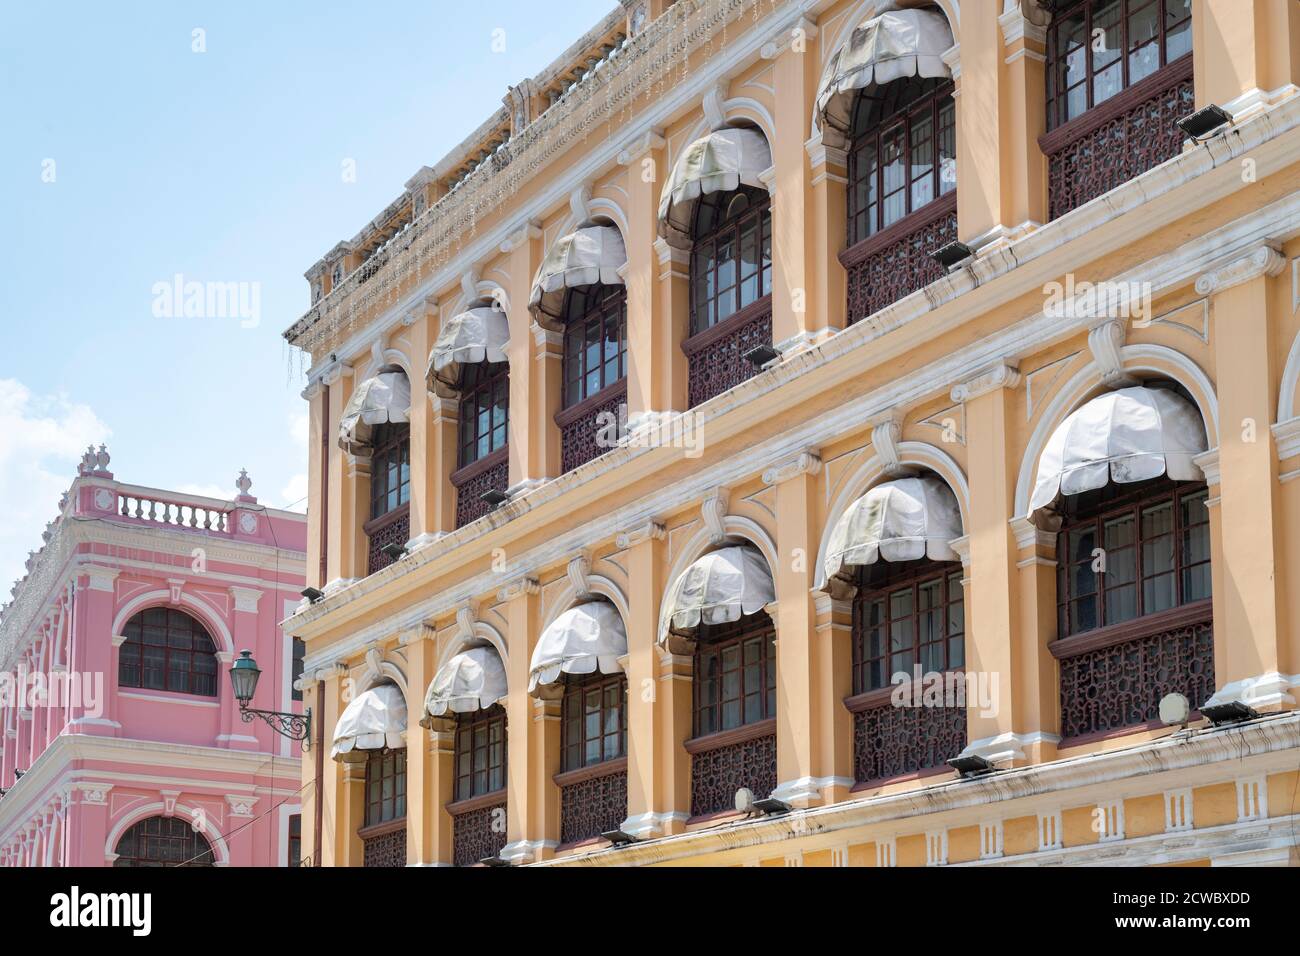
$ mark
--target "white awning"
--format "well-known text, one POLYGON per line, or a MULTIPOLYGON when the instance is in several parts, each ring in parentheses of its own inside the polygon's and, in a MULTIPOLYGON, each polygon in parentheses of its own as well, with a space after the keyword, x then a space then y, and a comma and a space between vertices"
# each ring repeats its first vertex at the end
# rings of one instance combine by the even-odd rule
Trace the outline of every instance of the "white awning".
POLYGON ((624 624, 618 610, 611 604, 601 601, 591 601, 571 608, 559 615, 543 632, 535 648, 530 665, 529 693, 533 693, 540 687, 557 682, 561 674, 618 673, 623 669, 618 659, 627 654, 627 639, 624 624))
POLYGON ((407 714, 405 698, 400 688, 392 684, 381 684, 357 696, 349 703, 340 716, 335 728, 331 756, 334 760, 352 761, 364 759, 365 755, 359 751, 381 750, 385 747, 396 749, 405 746, 402 735, 406 729, 407 714))
POLYGON ((1028 519, 1038 527, 1049 528, 1059 498, 1105 487, 1109 482, 1134 483, 1165 475, 1174 480, 1204 480, 1204 474, 1192 459, 1208 449, 1205 428, 1199 412, 1190 402, 1168 389, 1130 387, 1099 395, 1069 415, 1050 436, 1040 457, 1035 485, 1031 496, 1028 519))
POLYGON ((339 444, 346 452, 353 453, 370 447, 373 427, 377 425, 408 422, 411 399, 410 383, 405 373, 399 370, 382 372, 359 383, 343 412, 339 427, 339 444))
POLYGON ((666 237, 673 231, 682 234, 689 231, 691 203, 703 195, 736 190, 742 185, 765 188, 760 176, 772 166, 771 150, 765 136, 756 130, 744 128, 724 128, 713 132, 695 141, 685 148, 675 164, 662 191, 658 213, 660 235, 666 237))
POLYGON ((429 389, 443 394, 457 387, 461 365, 485 362, 499 363, 508 361, 505 349, 509 339, 509 327, 506 313, 494 305, 484 305, 472 308, 451 318, 442 326, 432 352, 427 377, 429 389))
POLYGON ((623 279, 619 272, 627 263, 627 254, 620 230, 613 226, 593 225, 583 227, 558 239, 547 254, 533 282, 529 304, 529 309, 554 317, 559 315, 563 306, 564 293, 567 289, 596 284, 623 285, 623 279))
POLYGON ((690 565, 673 583, 668 592, 661 617, 659 639, 661 643, 667 641, 670 633, 689 633, 700 625, 728 623, 762 610, 776 599, 772 573, 760 551, 748 545, 726 547, 703 555, 690 565))
POLYGON ((866 20, 855 28, 847 39, 829 58, 820 81, 816 107, 823 122, 846 134, 850 129, 854 99, 859 91, 906 77, 938 78, 952 76, 941 55, 955 44, 947 18, 936 9, 919 9, 892 10, 866 20))
POLYGON ((507 682, 505 669, 496 648, 481 645, 456 654, 438 670, 428 688, 424 703, 426 714, 437 717, 448 713, 469 713, 490 707, 506 697, 507 682))
POLYGON ((962 536, 960 509, 951 488, 936 476, 902 478, 876 485, 853 503, 830 532, 824 566, 828 582, 846 570, 881 560, 895 562, 915 560, 924 557, 937 561, 951 561, 959 558, 950 545, 951 540, 962 536))

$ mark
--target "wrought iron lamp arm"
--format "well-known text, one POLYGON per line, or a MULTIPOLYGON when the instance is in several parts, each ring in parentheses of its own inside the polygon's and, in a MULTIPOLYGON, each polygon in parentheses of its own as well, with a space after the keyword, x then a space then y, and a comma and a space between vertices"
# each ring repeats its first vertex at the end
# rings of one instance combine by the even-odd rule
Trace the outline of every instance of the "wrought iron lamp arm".
POLYGON ((240 702, 240 715, 243 722, 252 722, 254 716, 259 717, 281 735, 301 742, 303 751, 310 750, 311 709, 307 708, 303 714, 298 714, 250 708, 240 702))

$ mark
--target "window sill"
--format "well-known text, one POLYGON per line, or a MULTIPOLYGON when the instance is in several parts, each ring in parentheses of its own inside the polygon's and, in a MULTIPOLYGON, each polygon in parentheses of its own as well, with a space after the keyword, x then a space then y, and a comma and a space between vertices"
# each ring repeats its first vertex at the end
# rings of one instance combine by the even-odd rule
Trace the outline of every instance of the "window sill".
POLYGON ((627 380, 625 376, 614 383, 603 388, 571 406, 562 409, 554 415, 554 420, 557 426, 562 428, 575 422, 598 409, 602 405, 620 398, 626 398, 627 380))
POLYGON ((468 482, 479 475, 508 460, 509 448, 507 444, 483 457, 459 468, 450 475, 450 481, 452 485, 458 487, 468 482))
POLYGON ((359 828, 356 835, 361 839, 368 840, 388 835, 406 829, 406 817, 402 816, 392 820, 359 828))
POLYGON ((1038 143, 1041 151, 1047 156, 1076 140, 1086 136, 1169 87, 1193 78, 1193 53, 1187 53, 1154 73, 1086 111, 1077 117, 1039 137, 1038 143))
POLYGON ((859 241, 839 254, 839 262, 848 270, 898 241, 942 218, 955 213, 957 206, 957 192, 955 188, 882 230, 859 241))
POLYGON ((498 806, 506 802, 507 798, 507 788, 503 787, 497 790, 451 802, 445 805, 445 809, 451 816, 456 816, 487 808, 498 806))
POLYGON ((408 501, 390 511, 369 520, 363 524, 363 533, 369 537, 407 517, 410 510, 410 502, 408 501))
POLYGON ((692 755, 747 742, 776 734, 776 718, 772 717, 735 728, 687 740, 684 744, 687 753, 692 755))
POLYGON ((700 332, 693 334, 682 342, 681 349, 688 356, 696 354, 741 328, 753 320, 771 312, 772 308, 772 298, 771 293, 753 302, 719 322, 700 332))
POLYGON ((617 758, 554 774, 552 780, 557 787, 565 787, 595 779, 614 775, 627 770, 628 759, 625 755, 617 758))
POLYGON ((1199 601, 1116 624, 1105 626, 1050 642, 1047 647, 1056 660, 1066 659, 1152 635, 1188 626, 1212 621, 1212 598, 1199 601))

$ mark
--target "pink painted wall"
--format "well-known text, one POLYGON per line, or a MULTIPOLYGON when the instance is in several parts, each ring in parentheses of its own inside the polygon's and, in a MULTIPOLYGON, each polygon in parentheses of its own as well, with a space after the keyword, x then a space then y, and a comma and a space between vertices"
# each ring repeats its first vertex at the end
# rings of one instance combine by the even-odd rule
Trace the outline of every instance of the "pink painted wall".
POLYGON ((242 649, 249 649, 263 671, 252 707, 301 713, 291 693, 291 640, 278 627, 304 588, 306 516, 269 510, 248 494, 226 502, 123 485, 94 463, 82 469, 48 541, 0 622, 0 672, 11 691, 0 703, 0 787, 9 790, 0 801, 0 865, 111 865, 117 839, 128 826, 151 815, 174 816, 195 824, 208 839, 219 862, 231 865, 285 865, 288 818, 299 807, 299 748, 261 721, 242 722, 226 671, 242 649), (128 619, 149 607, 175 608, 198 620, 213 640, 218 660, 216 697, 119 687, 119 641, 128 619), (15 697, 29 695, 37 688, 34 707, 15 697), (93 693, 67 693, 70 684, 93 693))

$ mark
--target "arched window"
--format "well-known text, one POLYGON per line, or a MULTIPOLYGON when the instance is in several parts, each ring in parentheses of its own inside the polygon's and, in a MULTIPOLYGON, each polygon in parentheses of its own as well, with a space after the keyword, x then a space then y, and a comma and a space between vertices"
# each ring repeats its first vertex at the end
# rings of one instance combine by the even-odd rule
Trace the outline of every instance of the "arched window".
POLYGON ((367 753, 365 772, 365 805, 364 826, 368 828, 404 819, 406 814, 406 750, 402 748, 385 748, 367 753))
POLYGON ((1060 663, 1061 736, 1071 741, 1133 730, 1157 719, 1160 698, 1177 691, 1197 707, 1215 693, 1210 529, 1207 486, 1195 457, 1207 449, 1206 429, 1194 402, 1180 385, 1156 381, 1101 393, 1069 414, 1051 435, 1041 455, 1028 519, 1039 527, 1057 528, 1057 638, 1048 648, 1060 663))
POLYGON ((507 753, 506 713, 502 705, 496 704, 488 708, 456 715, 454 754, 455 776, 454 798, 458 801, 500 792, 506 785, 507 753))
POLYGON ((373 437, 373 451, 371 455, 371 502, 370 515, 372 519, 377 519, 407 504, 410 498, 410 444, 409 425, 405 423, 376 425, 373 437))
POLYGON ((950 79, 909 77, 864 90, 856 99, 852 117, 848 196, 848 243, 853 245, 889 227, 956 188, 956 148, 953 85, 950 79))
POLYGON ((488 513, 495 506, 483 497, 490 492, 504 495, 508 485, 509 364, 503 362, 481 362, 463 366, 459 380, 458 467, 449 480, 457 490, 457 528, 488 513))
POLYGON ((561 790, 561 844, 570 844, 594 838, 621 827, 627 814, 626 761, 626 705, 627 683, 625 674, 605 674, 598 672, 582 675, 565 675, 561 723, 561 772, 555 779, 561 790))
POLYGON ((561 320, 564 325, 563 377, 563 407, 554 417, 561 434, 561 467, 567 472, 597 457, 614 446, 621 434, 625 420, 626 384, 626 288, 622 285, 592 284, 571 289, 566 292, 561 320))
POLYGON ((173 608, 155 607, 137 613, 123 628, 124 640, 119 649, 119 687, 166 691, 202 696, 215 697, 218 693, 218 664, 214 642, 202 624, 184 612, 173 608))
POLYGON ((699 199, 694 213, 690 273, 691 295, 691 335, 697 335, 724 321, 771 294, 772 282, 771 236, 772 226, 769 194, 763 189, 743 186, 735 191, 710 193, 699 199))
POLYGON ((940 673, 964 667, 964 592, 960 563, 921 559, 907 562, 879 562, 857 568, 858 586, 853 605, 853 646, 854 694, 858 694, 893 686, 894 675, 903 674, 910 680, 920 668, 921 674, 940 673))
POLYGON ((507 773, 508 741, 506 712, 502 705, 494 704, 488 708, 455 714, 453 763, 455 778, 452 803, 446 809, 452 817, 452 863, 457 866, 472 866, 498 855, 506 843, 507 773))
POLYGON ((1056 218, 1142 174, 1181 152, 1185 138, 1176 121, 1195 110, 1192 45, 1192 0, 1056 0, 1047 30, 1046 65, 1046 134, 1038 142, 1048 161, 1049 218, 1056 218))
POLYGON ((1047 60, 1048 130, 1057 128, 1159 71, 1192 50, 1191 0, 1058 0, 1047 31, 1047 60))
POLYGON ((736 791, 743 786, 760 798, 767 797, 776 786, 776 664, 775 629, 768 613, 760 611, 727 624, 700 624, 694 653, 693 712, 693 737, 686 745, 692 757, 691 816, 698 817, 733 810, 736 791))
POLYGON ((593 284, 570 290, 567 294, 564 311, 564 406, 569 408, 620 382, 626 376, 626 287, 621 285, 593 284))
POLYGON ((135 823, 120 838, 115 848, 115 867, 173 867, 178 866, 209 867, 215 864, 210 844, 191 822, 179 817, 153 816, 135 823))
POLYGON ((496 363, 484 362, 466 366, 462 373, 459 404, 459 466, 464 467, 486 458, 494 452, 506 447, 509 403, 509 364, 504 362, 496 363))
POLYGON ((695 653, 694 714, 694 734, 698 737, 735 729, 776 717, 775 680, 776 676, 775 631, 767 612, 759 612, 729 624, 701 626, 695 653))

